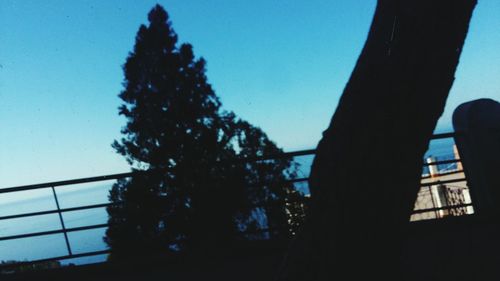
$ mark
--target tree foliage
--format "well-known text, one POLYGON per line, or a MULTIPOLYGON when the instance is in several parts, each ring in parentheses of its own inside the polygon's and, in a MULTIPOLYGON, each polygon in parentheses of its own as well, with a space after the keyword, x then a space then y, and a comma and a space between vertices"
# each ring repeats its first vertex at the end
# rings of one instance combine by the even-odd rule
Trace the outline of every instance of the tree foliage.
POLYGON ((128 162, 137 175, 133 177, 116 181, 109 194, 110 202, 117 203, 107 208, 110 226, 106 234, 105 241, 113 250, 112 259, 141 254, 167 255, 169 251, 221 247, 233 240, 239 232, 265 226, 275 230, 267 234, 281 238, 289 237, 290 233, 286 228, 290 216, 285 207, 287 197, 298 193, 285 180, 295 175, 296 165, 289 159, 244 162, 244 158, 276 154, 283 152, 266 135, 262 130, 239 118, 233 112, 222 111, 220 101, 207 81, 204 58, 195 58, 192 46, 188 44, 177 45, 177 36, 172 28, 167 12, 159 4, 148 13, 149 26, 141 25, 137 34, 134 48, 123 67, 125 77, 122 91, 119 96, 123 102, 118 113, 126 118, 126 125, 122 130, 123 137, 112 145, 128 162), (257 216, 264 213, 264 219, 257 216))

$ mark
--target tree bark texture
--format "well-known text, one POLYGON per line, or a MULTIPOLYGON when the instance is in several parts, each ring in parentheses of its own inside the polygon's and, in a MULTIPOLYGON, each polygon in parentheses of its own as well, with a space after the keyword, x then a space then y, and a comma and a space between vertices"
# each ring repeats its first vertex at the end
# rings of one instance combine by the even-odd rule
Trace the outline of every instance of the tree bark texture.
POLYGON ((437 121, 444 109, 446 99, 454 80, 454 76, 476 0, 379 0, 367 40, 329 126, 318 145, 309 182, 313 201, 308 221, 303 230, 292 244, 277 280, 367 280, 392 280, 407 280, 402 269, 400 257, 406 229, 418 190, 422 170, 423 158, 437 121))

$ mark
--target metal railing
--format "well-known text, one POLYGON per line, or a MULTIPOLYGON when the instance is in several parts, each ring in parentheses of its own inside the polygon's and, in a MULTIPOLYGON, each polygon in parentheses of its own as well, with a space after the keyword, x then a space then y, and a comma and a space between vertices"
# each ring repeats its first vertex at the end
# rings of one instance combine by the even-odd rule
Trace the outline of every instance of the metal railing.
MULTIPOLYGON (((0 189, 0 195, 8 193, 49 188, 51 189, 56 208, 52 210, 33 212, 4 216, 0 216, 0 221, 5 220, 29 217, 34 217, 44 215, 57 214, 59 218, 60 228, 53 230, 12 235, 0 237, 0 241, 19 239, 57 234, 63 234, 66 246, 67 254, 48 258, 32 260, 26 262, 16 263, 15 266, 51 261, 56 261, 107 254, 111 253, 109 249, 79 253, 74 253, 68 238, 68 233, 108 227, 108 223, 95 224, 76 227, 67 227, 63 217, 63 213, 75 211, 86 210, 107 207, 113 203, 107 203, 88 205, 61 209, 58 196, 56 192, 56 188, 69 188, 77 184, 98 182, 121 179, 135 176, 143 172, 130 172, 124 173, 77 179, 14 187, 0 189)), ((422 183, 419 196, 422 192, 431 194, 432 205, 427 208, 416 208, 413 215, 419 215, 427 213, 457 215, 468 214, 461 211, 452 211, 462 208, 472 208, 472 202, 456 200, 454 201, 450 200, 445 204, 436 204, 436 199, 432 197, 433 192, 432 188, 436 185, 445 190, 447 185, 467 181, 463 176, 458 178, 439 181, 430 181, 422 183)), ((315 155, 316 150, 311 149, 252 158, 240 159, 242 161, 260 161, 278 159, 291 158, 301 156, 315 155)), ((459 159, 430 162, 423 165, 428 166, 455 163, 461 162, 459 159)), ((454 137, 455 133, 435 134, 432 139, 441 139, 454 137)), ((289 179, 288 183, 293 183, 308 182, 308 176, 297 178, 289 179)), ((2 264, 0 267, 0 273, 3 268, 12 267, 8 264, 2 264)), ((430 218, 440 218, 446 215, 436 216, 430 218)), ((456 171, 452 172, 459 175, 462 171, 456 171)), ((455 192, 455 197, 459 193, 455 192)))
POLYGON ((6 188, 0 189, 0 194, 51 188, 56 209, 44 211, 26 213, 4 216, 0 216, 0 221, 12 219, 31 217, 54 214, 58 214, 60 225, 60 229, 19 234, 0 237, 0 242, 3 241, 58 234, 63 234, 67 251, 67 255, 57 256, 48 258, 32 260, 27 262, 17 262, 13 265, 5 264, 0 265, 0 269, 19 266, 32 263, 40 263, 48 261, 63 260, 78 258, 83 257, 101 255, 110 253, 109 249, 97 251, 93 251, 75 254, 72 250, 70 242, 68 238, 68 233, 74 232, 108 227, 109 223, 88 225, 84 226, 67 228, 64 221, 63 213, 75 211, 86 210, 107 207, 113 203, 94 204, 68 208, 60 208, 59 199, 56 191, 56 187, 61 187, 68 188, 73 185, 121 179, 133 176, 141 172, 131 172, 101 176, 68 180, 38 184, 6 188))

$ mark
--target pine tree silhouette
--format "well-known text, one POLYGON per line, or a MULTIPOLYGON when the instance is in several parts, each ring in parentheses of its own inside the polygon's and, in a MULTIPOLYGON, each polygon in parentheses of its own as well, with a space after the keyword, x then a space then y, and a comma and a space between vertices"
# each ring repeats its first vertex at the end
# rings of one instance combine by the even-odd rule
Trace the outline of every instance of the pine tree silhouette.
POLYGON ((285 205, 287 196, 297 193, 285 179, 295 176, 296 166, 290 159, 251 162, 245 163, 242 158, 268 155, 283 152, 260 129, 238 118, 233 113, 221 110, 221 103, 208 82, 205 73, 205 62, 202 58, 196 59, 190 44, 182 44, 178 47, 176 34, 172 28, 167 12, 157 4, 148 14, 149 26, 141 25, 137 34, 134 49, 129 55, 123 67, 125 76, 124 89, 119 96, 123 102, 119 109, 119 114, 125 116, 127 122, 122 131, 123 137, 112 145, 118 153, 124 156, 135 172, 148 171, 133 177, 116 181, 108 197, 114 204, 107 208, 110 226, 106 233, 105 241, 113 251, 109 259, 137 258, 143 255, 163 256, 176 251, 203 251, 207 253, 217 251, 230 244, 241 231, 264 226, 274 230, 267 234, 273 238, 286 239, 290 234, 288 227, 290 217, 285 205), (256 216, 260 211, 266 213, 265 220, 256 216))

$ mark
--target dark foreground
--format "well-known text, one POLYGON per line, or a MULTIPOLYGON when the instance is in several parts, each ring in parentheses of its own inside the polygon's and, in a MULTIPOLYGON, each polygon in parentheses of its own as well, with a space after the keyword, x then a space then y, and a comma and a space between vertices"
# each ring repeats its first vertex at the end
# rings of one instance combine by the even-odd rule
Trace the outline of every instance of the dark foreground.
MULTIPOLYGON (((491 219, 486 219, 475 216, 466 216, 432 221, 412 223, 404 258, 406 275, 404 280, 416 281, 449 280, 500 280, 500 224, 495 222, 491 219)), ((240 252, 229 257, 199 261, 182 260, 175 262, 163 263, 157 262, 149 264, 102 264, 72 267, 13 275, 2 276, 1 280, 118 280, 122 281, 131 280, 212 280, 273 280, 274 275, 280 264, 286 247, 271 244, 264 241, 244 248, 240 252)))

